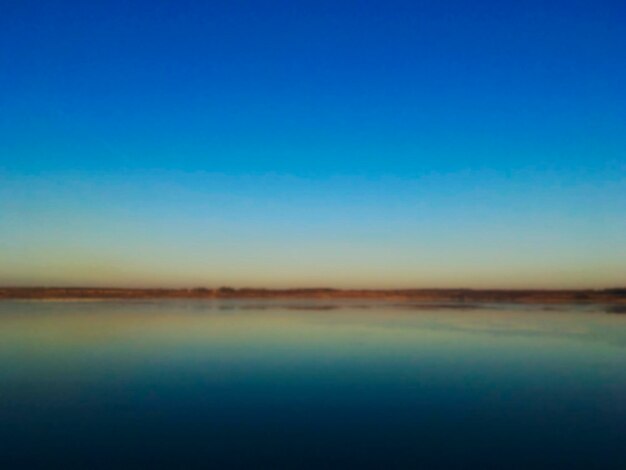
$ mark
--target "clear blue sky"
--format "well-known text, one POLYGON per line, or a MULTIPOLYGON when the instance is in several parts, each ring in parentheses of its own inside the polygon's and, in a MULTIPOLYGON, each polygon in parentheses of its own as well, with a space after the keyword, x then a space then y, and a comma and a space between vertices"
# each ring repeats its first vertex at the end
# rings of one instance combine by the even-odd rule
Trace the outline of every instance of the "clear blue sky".
POLYGON ((0 285, 223 285, 379 287, 600 287, 626 284, 626 3, 619 1, 248 1, 2 1, 0 17, 0 285))

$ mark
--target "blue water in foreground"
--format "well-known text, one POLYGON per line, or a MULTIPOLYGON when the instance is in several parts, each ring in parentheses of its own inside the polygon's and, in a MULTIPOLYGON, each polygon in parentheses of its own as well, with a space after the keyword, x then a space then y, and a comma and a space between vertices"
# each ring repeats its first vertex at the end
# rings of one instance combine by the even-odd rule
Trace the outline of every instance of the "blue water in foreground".
POLYGON ((400 306, 373 302, 333 303, 322 302, 188 301, 84 302, 0 302, 0 468, 140 468, 200 466, 214 468, 626 468, 626 315, 608 314, 599 307, 555 307, 486 306, 475 309, 400 306))

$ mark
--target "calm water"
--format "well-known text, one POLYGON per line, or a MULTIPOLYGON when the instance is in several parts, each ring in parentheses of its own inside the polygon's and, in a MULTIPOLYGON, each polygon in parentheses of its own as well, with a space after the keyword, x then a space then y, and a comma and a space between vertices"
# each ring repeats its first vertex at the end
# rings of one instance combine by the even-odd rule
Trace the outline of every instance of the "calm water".
POLYGON ((334 305, 258 302, 158 301, 154 302, 0 302, 0 467, 124 467, 186 466, 269 468, 416 468, 626 468, 626 315, 612 315, 593 308, 490 307, 471 310, 444 308, 408 308, 372 303, 334 305))

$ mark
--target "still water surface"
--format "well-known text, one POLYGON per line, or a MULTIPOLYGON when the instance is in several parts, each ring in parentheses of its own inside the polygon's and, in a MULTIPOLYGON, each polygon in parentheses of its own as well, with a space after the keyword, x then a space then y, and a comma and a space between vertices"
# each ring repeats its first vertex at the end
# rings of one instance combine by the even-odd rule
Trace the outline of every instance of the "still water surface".
POLYGON ((182 301, 90 302, 0 302, 0 468, 57 468, 188 467, 194 465, 213 468, 626 468, 626 315, 606 314, 601 308, 493 306, 473 309, 399 306, 373 302, 327 303, 186 300, 182 301))

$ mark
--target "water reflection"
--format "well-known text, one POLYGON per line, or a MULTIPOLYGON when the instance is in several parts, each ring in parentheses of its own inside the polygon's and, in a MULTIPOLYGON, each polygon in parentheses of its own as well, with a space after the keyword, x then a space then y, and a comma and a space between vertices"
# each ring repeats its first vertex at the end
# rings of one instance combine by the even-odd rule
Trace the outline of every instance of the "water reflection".
POLYGON ((567 308, 551 311, 538 307, 512 306, 398 305, 375 302, 275 302, 140 301, 136 302, 0 302, 0 459, 12 465, 146 466, 163 464, 232 467, 320 467, 371 466, 376 468, 497 466, 525 468, 529 466, 619 468, 626 466, 623 438, 626 426, 626 317, 604 314, 601 308, 567 308))

